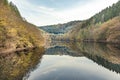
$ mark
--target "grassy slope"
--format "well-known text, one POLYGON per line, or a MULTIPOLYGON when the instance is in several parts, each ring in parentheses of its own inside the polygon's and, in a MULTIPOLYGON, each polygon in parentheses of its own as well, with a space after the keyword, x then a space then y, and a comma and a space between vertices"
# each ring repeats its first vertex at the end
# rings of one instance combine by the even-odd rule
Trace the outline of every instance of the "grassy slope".
POLYGON ((17 9, 12 8, 15 7, 10 5, 11 4, 5 3, 8 1, 4 0, 0 0, 0 48, 1 52, 4 50, 12 50, 20 48, 33 47, 39 46, 43 46, 44 40, 43 35, 42 37, 42 32, 40 30, 39 31, 37 27, 32 24, 31 24, 24 20, 22 18, 18 12, 17 9))

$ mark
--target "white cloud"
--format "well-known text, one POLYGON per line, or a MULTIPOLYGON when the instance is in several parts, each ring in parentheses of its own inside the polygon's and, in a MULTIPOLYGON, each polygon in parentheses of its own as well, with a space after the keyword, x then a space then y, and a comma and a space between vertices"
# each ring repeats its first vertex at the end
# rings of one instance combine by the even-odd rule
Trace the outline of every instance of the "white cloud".
MULTIPOLYGON (((53 24, 62 23, 75 20, 81 20, 89 18, 103 9, 109 6, 118 1, 119 0, 90 0, 92 1, 84 5, 79 5, 77 4, 76 6, 72 7, 70 9, 58 10, 54 9, 56 8, 52 8, 44 6, 40 6, 34 5, 27 0, 19 1, 21 0, 10 0, 8 1, 13 1, 18 7, 23 17, 24 17, 30 22, 37 25, 48 25, 53 24)), ((55 0, 51 0, 53 1, 55 0)))
POLYGON ((114 4, 112 3, 119 1, 117 0, 113 0, 115 1, 111 0, 112 1, 107 0, 95 0, 86 5, 81 6, 79 5, 75 6, 75 7, 68 10, 58 12, 54 13, 57 15, 56 18, 58 15, 59 18, 63 18, 63 21, 76 20, 76 19, 81 20, 89 18, 95 14, 99 12, 110 5, 114 4))
POLYGON ((54 8, 50 8, 43 6, 42 6, 37 7, 41 10, 46 11, 54 11, 54 8))

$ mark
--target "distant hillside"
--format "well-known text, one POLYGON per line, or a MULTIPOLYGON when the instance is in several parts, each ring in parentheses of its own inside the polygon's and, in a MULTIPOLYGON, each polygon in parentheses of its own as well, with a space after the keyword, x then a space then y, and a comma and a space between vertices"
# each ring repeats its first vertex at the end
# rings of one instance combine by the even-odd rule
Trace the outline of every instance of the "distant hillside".
POLYGON ((82 41, 88 41, 101 42, 116 43, 120 43, 120 1, 116 2, 118 3, 111 5, 113 6, 108 7, 95 15, 89 19, 85 21, 81 22, 81 24, 78 24, 74 26, 74 28, 64 35, 65 36, 57 37, 59 39, 63 38, 61 39, 68 39, 82 41))
POLYGON ((76 25, 76 24, 82 22, 80 21, 72 21, 67 23, 54 25, 42 26, 38 28, 45 30, 43 31, 45 31, 49 33, 58 34, 63 34, 67 32, 76 25))
POLYGON ((43 46, 44 42, 44 37, 43 39, 42 32, 34 25, 29 23, 22 18, 17 8, 11 1, 9 4, 7 0, 0 0, 0 53, 2 53, 6 52, 6 53, 11 51, 20 50, 27 48, 30 48, 43 46))

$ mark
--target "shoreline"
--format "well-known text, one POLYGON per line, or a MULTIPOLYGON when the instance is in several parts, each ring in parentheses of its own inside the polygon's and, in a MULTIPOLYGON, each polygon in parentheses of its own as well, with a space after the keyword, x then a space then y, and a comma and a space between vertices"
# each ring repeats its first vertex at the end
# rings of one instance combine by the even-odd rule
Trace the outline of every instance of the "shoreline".
POLYGON ((98 41, 92 40, 81 40, 69 39, 55 39, 51 41, 58 41, 71 42, 82 42, 95 43, 99 43, 104 44, 102 43, 107 44, 120 44, 120 42, 110 42, 103 40, 96 40, 98 41))
POLYGON ((37 47, 26 47, 24 48, 11 49, 8 49, 0 51, 0 55, 3 54, 7 54, 17 52, 26 51, 24 52, 31 50, 33 50, 37 47))

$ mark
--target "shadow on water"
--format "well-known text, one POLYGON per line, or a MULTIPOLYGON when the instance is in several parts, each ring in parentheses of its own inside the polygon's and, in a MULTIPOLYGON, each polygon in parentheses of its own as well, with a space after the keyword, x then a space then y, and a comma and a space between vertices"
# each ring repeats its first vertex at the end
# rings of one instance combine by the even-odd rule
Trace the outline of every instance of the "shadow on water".
POLYGON ((95 62, 99 65, 101 65, 106 68, 112 71, 115 71, 116 73, 120 73, 120 46, 115 44, 113 45, 114 44, 109 45, 111 44, 95 43, 90 43, 88 42, 86 43, 82 42, 84 43, 80 42, 82 43, 78 42, 61 42, 55 41, 57 42, 52 42, 49 46, 51 47, 47 49, 45 53, 48 55, 68 55, 74 57, 82 57, 82 56, 86 57, 91 60, 95 62))
POLYGON ((36 66, 39 62, 40 64, 40 59, 41 59, 44 52, 44 48, 36 48, 36 49, 25 52, 9 53, 11 54, 4 55, 6 54, 0 55, 0 80, 22 80, 25 75, 27 74, 29 76, 30 71, 34 70, 37 66, 36 66))

